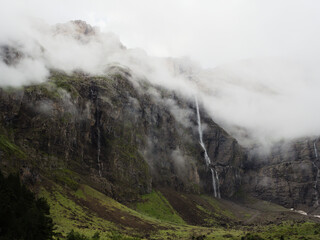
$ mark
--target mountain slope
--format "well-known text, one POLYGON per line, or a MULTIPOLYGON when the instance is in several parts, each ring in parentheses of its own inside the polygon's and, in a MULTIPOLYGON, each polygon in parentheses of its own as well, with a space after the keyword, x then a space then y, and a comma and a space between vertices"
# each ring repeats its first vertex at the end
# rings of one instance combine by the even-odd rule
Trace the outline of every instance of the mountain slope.
POLYGON ((201 107, 199 111, 203 127, 203 140, 211 161, 211 166, 217 171, 222 198, 233 198, 233 201, 214 199, 211 171, 205 162, 203 149, 199 143, 197 112, 195 103, 167 90, 144 81, 132 81, 128 70, 117 67, 111 67, 107 76, 98 77, 79 73, 68 75, 58 72, 52 72, 48 82, 17 89, 1 89, 0 94, 1 123, 0 146, 1 157, 0 166, 4 173, 19 171, 23 182, 40 195, 46 197, 51 205, 51 215, 57 225, 57 231, 63 238, 72 228, 91 237, 95 231, 100 231, 105 239, 128 239, 137 238, 158 239, 173 238, 188 239, 192 237, 200 239, 204 236, 217 239, 232 238, 237 239, 246 235, 246 231, 257 232, 262 236, 282 236, 287 231, 302 231, 305 236, 306 231, 315 240, 318 232, 308 232, 310 228, 318 228, 317 224, 304 222, 317 222, 317 218, 300 215, 283 208, 251 198, 241 187, 246 161, 246 153, 238 143, 208 117, 201 107), (284 221, 291 221, 280 229, 273 225, 284 221))

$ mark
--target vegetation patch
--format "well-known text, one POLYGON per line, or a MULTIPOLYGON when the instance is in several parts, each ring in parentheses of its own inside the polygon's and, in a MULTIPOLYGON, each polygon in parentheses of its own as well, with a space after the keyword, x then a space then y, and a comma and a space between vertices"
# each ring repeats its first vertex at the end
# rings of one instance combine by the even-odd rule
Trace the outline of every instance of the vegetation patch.
POLYGON ((176 223, 181 224, 185 224, 184 220, 180 217, 170 204, 162 194, 158 191, 153 191, 152 193, 148 194, 142 196, 142 201, 138 203, 137 202, 136 209, 137 211, 160 220, 176 223))
POLYGON ((201 195, 201 198, 208 202, 214 209, 215 210, 214 213, 216 216, 223 216, 228 218, 233 219, 235 218, 234 214, 226 208, 223 208, 219 201, 217 199, 207 195, 201 195))
POLYGON ((7 136, 3 135, 0 134, 0 149, 4 151, 4 152, 10 156, 15 156, 21 159, 25 159, 27 157, 25 153, 16 145, 9 140, 7 136))
POLYGON ((113 224, 105 220, 101 219, 88 209, 75 203, 75 201, 68 197, 66 192, 59 186, 55 185, 50 191, 50 192, 43 188, 42 187, 41 191, 39 195, 45 198, 48 202, 50 206, 50 215, 55 223, 56 227, 55 231, 58 237, 65 239, 70 232, 75 231, 80 234, 90 239, 98 231, 100 234, 101 239, 107 239, 108 233, 112 230, 117 229, 113 224))
POLYGON ((53 228, 54 226, 52 220, 49 216, 49 207, 45 199, 43 198, 36 199, 34 194, 23 185, 20 182, 19 174, 13 175, 9 175, 7 179, 3 177, 0 170, 0 240, 18 239, 31 240, 35 239, 42 240, 48 240, 53 238, 53 228))
POLYGON ((315 223, 309 222, 300 223, 289 221, 276 225, 264 226, 263 226, 256 228, 256 232, 251 234, 253 234, 257 235, 263 239, 284 239, 297 240, 306 239, 313 240, 320 239, 320 225, 319 223, 315 223))
POLYGON ((68 169, 64 168, 60 169, 57 169, 53 171, 53 179, 57 182, 66 186, 75 191, 78 189, 79 185, 80 178, 79 177, 76 173, 68 169))
POLYGON ((56 226, 56 233, 60 239, 66 239, 68 234, 72 231, 74 231, 75 235, 79 235, 85 239, 91 239, 97 231, 98 232, 101 240, 108 239, 130 240, 137 239, 141 239, 148 227, 154 231, 154 227, 157 223, 152 219, 137 212, 123 205, 86 185, 80 185, 77 191, 70 191, 53 183, 53 185, 49 191, 43 188, 41 189, 40 196, 45 197, 51 207, 50 214, 56 226))
POLYGON ((77 90, 72 84, 72 83, 75 79, 75 77, 73 76, 68 76, 60 74, 53 74, 50 79, 50 82, 54 83, 57 87, 65 90, 70 93, 71 97, 74 98, 78 97, 79 95, 79 94, 77 90))
POLYGON ((73 229, 67 236, 67 240, 100 240, 100 234, 97 232, 90 238, 84 235, 74 231, 73 229))
POLYGON ((37 95, 48 98, 49 99, 55 100, 60 99, 60 95, 56 87, 52 84, 48 83, 45 83, 41 84, 25 87, 25 93, 32 95, 37 95))
MULTIPOLYGON (((249 229, 245 226, 238 225, 237 229, 230 227, 228 228, 216 225, 213 227, 206 227, 187 225, 175 211, 164 195, 157 191, 155 191, 142 197, 142 202, 136 203, 136 211, 127 207, 86 185, 80 185, 77 191, 71 191, 56 185, 49 191, 42 189, 41 193, 47 200, 51 208, 51 216, 57 226, 56 233, 60 235, 60 239, 67 239, 68 234, 72 231, 75 231, 73 235, 80 236, 84 239, 92 239, 97 231, 101 240, 108 239, 132 240, 137 239, 232 239, 266 239, 320 239, 320 224, 315 223, 311 223, 284 222, 278 225, 258 225, 249 229), (148 228, 149 226, 149 231, 143 231, 148 228)), ((194 206, 201 211, 206 211, 207 207, 202 201, 206 200, 211 201, 210 196, 202 196, 198 198, 194 198, 190 195, 184 195, 187 199, 192 201, 197 199, 201 203, 194 206)), ((224 204, 213 198, 211 204, 217 212, 226 212, 224 204)), ((190 208, 189 211, 194 210, 190 208)))

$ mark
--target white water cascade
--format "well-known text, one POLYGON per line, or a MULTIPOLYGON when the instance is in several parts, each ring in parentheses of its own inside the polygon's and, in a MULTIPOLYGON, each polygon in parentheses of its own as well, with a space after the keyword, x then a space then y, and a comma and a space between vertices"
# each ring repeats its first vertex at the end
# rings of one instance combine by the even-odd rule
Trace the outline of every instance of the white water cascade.
POLYGON ((313 160, 313 165, 317 170, 316 178, 314 186, 315 196, 315 204, 313 205, 318 206, 319 204, 319 194, 317 188, 319 176, 320 172, 318 167, 315 162, 316 161, 318 161, 318 151, 316 145, 316 139, 313 144, 314 148, 315 156, 316 158, 314 162, 313 160))
POLYGON ((203 136, 201 122, 199 107, 197 98, 195 97, 196 108, 197 112, 197 118, 198 126, 199 138, 200 142, 199 142, 201 146, 204 151, 204 156, 207 167, 209 167, 211 171, 212 177, 212 182, 214 193, 214 197, 216 197, 221 198, 219 184, 219 180, 218 175, 216 169, 211 166, 211 161, 207 153, 207 151, 203 141, 203 136))

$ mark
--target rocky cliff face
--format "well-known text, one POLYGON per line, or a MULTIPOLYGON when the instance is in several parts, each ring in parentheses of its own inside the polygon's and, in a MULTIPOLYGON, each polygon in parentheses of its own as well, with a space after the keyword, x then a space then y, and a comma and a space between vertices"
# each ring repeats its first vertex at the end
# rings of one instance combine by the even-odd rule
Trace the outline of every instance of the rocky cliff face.
MULTIPOLYGON (((204 160, 204 152, 200 145, 195 101, 185 98, 174 92, 152 85, 148 81, 133 81, 129 70, 118 67, 110 67, 105 76, 100 77, 77 73, 70 75, 52 71, 48 82, 18 89, 0 89, 0 167, 5 171, 20 169, 25 180, 33 183, 47 177, 75 189, 78 183, 85 182, 118 200, 129 201, 136 199, 140 194, 150 192, 153 187, 167 187, 186 192, 198 193, 202 192, 213 193, 212 175, 204 160)), ((242 184, 245 191, 262 199, 269 200, 290 208, 317 209, 319 202, 318 172, 319 162, 318 151, 320 147, 318 139, 304 139, 288 144, 278 143, 267 156, 246 154, 239 144, 212 120, 200 105, 200 112, 203 129, 203 140, 212 163, 211 167, 218 171, 219 185, 222 197, 232 197, 242 184)), ((15 64, 23 55, 7 47, 2 50, 4 62, 9 65, 15 64)))
POLYGON ((248 191, 260 198, 278 203, 289 208, 295 208, 317 211, 319 203, 319 186, 318 182, 319 176, 319 163, 318 150, 320 146, 319 139, 308 138, 299 140, 289 143, 279 143, 273 148, 271 154, 263 157, 259 156, 253 156, 246 161, 245 168, 244 179, 246 191, 248 191))
MULTIPOLYGON (((0 159, 1 169, 8 172, 20 169, 24 179, 32 184, 44 178, 49 178, 74 189, 81 182, 87 183, 110 196, 121 201, 135 200, 140 194, 150 192, 153 187, 166 187, 185 192, 198 193, 202 192, 213 193, 212 175, 205 163, 203 150, 200 145, 195 102, 177 94, 144 81, 132 80, 129 70, 111 66, 108 71, 108 76, 97 77, 79 73, 68 75, 53 71, 47 83, 16 89, 0 89, 0 159)), ((318 139, 305 139, 289 143, 278 143, 267 156, 246 154, 239 144, 212 120, 200 106, 200 112, 203 129, 203 140, 212 163, 211 167, 217 170, 222 197, 232 197, 242 185, 245 192, 266 200, 272 201, 287 207, 300 208, 317 212, 319 201, 319 160, 318 151, 320 144, 318 139)), ((10 64, 18 59, 16 55, 7 53, 10 64)))
MULTIPOLYGON (((29 182, 39 181, 43 178, 50 178, 71 188, 84 181, 115 199, 126 201, 134 200, 141 194, 150 192, 153 187, 168 187, 181 191, 197 193, 202 192, 213 193, 211 174, 205 163, 202 149, 199 142, 195 104, 174 93, 152 85, 144 81, 131 81, 130 71, 114 67, 108 70, 108 77, 96 77, 76 72, 72 76, 52 71, 49 81, 45 84, 29 86, 19 89, 0 89, 0 118, 1 140, 0 149, 1 157, 0 164, 3 171, 11 171, 18 168, 29 182)), ((220 180, 221 196, 230 198, 241 185, 242 165, 245 156, 239 144, 208 117, 201 108, 202 121, 205 126, 203 138, 213 165, 216 169, 220 180)))

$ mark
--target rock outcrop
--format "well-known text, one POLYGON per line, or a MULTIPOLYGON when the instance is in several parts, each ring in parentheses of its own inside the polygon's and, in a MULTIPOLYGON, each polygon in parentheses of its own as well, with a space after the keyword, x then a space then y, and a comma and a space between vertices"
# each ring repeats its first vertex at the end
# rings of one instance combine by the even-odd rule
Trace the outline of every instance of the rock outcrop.
MULTIPOLYGON (((140 195, 151 191, 152 187, 169 187, 180 191, 197 193, 204 192, 213 193, 211 174, 204 161, 203 152, 198 139, 196 111, 194 102, 167 90, 153 86, 146 82, 131 81, 130 71, 118 68, 110 68, 108 77, 96 77, 77 72, 70 76, 52 71, 49 81, 43 84, 30 86, 19 89, 0 89, 0 113, 1 136, 23 153, 23 158, 14 152, 6 151, 6 144, 0 145, 1 157, 1 168, 5 171, 16 169, 28 169, 28 176, 47 177, 72 187, 83 181, 118 200, 125 201, 134 200, 140 195)), ((231 197, 241 185, 242 165, 245 156, 241 147, 201 109, 202 122, 206 127, 203 134, 204 141, 213 164, 219 176, 222 197, 231 197)))
POLYGON ((275 146, 269 155, 265 156, 253 156, 246 161, 245 166, 244 181, 246 191, 253 194, 259 198, 275 202, 289 208, 295 208, 311 211, 317 211, 319 203, 318 201, 320 188, 318 183, 320 162, 318 156, 318 149, 320 145, 319 139, 308 138, 299 140, 289 143, 280 143, 275 146))

